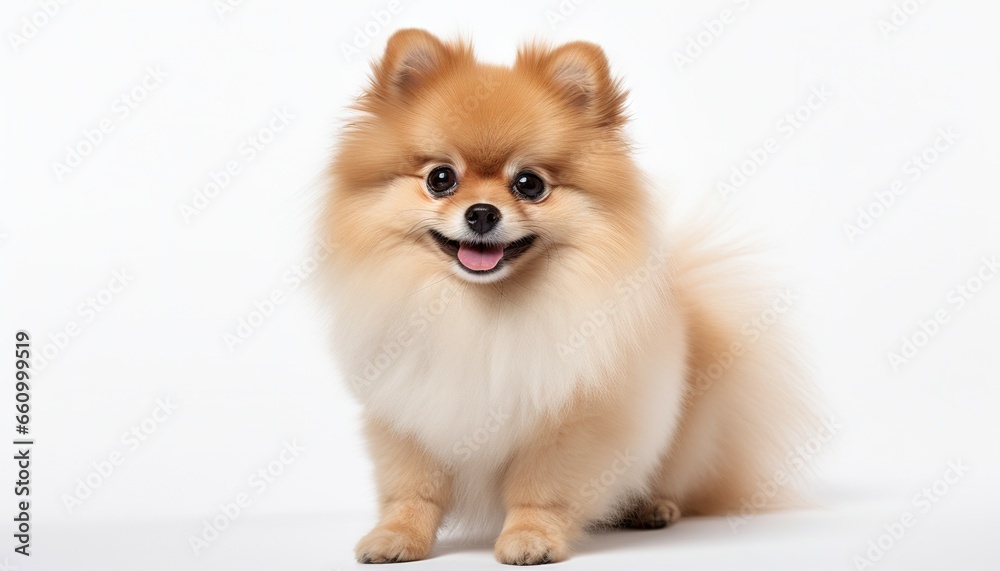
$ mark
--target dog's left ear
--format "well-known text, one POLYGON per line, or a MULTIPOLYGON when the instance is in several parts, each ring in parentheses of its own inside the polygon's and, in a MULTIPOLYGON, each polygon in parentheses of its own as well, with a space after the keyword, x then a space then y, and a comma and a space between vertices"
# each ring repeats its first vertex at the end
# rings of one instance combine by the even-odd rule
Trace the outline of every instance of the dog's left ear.
POLYGON ((539 74, 571 105, 591 115, 602 126, 621 126, 625 122, 624 107, 627 94, 616 80, 612 78, 608 61, 604 51, 597 45, 589 42, 577 41, 568 43, 551 50, 537 45, 524 47, 519 51, 515 66, 531 70, 539 74))

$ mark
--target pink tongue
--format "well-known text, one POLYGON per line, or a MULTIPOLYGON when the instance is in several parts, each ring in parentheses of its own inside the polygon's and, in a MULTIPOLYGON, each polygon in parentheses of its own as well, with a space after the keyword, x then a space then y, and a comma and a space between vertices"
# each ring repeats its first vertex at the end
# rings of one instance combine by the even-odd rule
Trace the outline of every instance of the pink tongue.
POLYGON ((483 271, 493 269, 499 262, 503 255, 503 246, 485 247, 480 247, 469 245, 461 242, 457 255, 461 264, 467 268, 474 271, 483 271))

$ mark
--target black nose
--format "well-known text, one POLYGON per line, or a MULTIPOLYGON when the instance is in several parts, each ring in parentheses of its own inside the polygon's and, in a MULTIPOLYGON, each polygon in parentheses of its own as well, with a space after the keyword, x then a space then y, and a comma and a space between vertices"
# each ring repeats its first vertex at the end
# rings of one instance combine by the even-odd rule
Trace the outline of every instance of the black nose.
POLYGON ((485 234, 494 228, 501 218, 501 212, 494 206, 489 204, 481 203, 470 206, 464 215, 469 225, 470 229, 479 234, 485 234))

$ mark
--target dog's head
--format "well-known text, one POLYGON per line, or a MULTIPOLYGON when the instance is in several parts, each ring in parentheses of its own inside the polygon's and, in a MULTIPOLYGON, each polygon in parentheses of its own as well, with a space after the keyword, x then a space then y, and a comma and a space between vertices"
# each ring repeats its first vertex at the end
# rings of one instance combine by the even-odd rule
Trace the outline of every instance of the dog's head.
POLYGON ((593 43, 573 42, 553 49, 536 45, 522 48, 511 68, 477 62, 468 43, 445 43, 423 30, 401 30, 390 38, 383 58, 374 66, 371 85, 357 101, 358 119, 346 129, 331 169, 332 197, 326 214, 333 240, 344 255, 357 262, 392 267, 402 281, 447 274, 464 282, 491 283, 510 279, 523 285, 555 267, 585 275, 621 262, 631 263, 644 246, 645 197, 622 130, 625 93, 611 76, 604 52, 593 43))

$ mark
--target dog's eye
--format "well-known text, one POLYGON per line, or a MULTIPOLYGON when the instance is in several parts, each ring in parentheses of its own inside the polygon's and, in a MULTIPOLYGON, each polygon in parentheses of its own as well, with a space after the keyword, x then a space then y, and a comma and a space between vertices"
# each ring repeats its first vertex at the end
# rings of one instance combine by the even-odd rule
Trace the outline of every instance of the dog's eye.
POLYGON ((529 171, 522 171, 515 176, 512 183, 512 188, 517 196, 522 198, 533 201, 541 199, 544 195, 546 190, 546 186, 540 177, 534 173, 529 171))
POLYGON ((432 194, 439 197, 446 196, 452 194, 455 187, 457 186, 458 180, 456 173, 451 167, 445 166, 440 166, 433 169, 429 174, 427 178, 427 187, 432 194))

